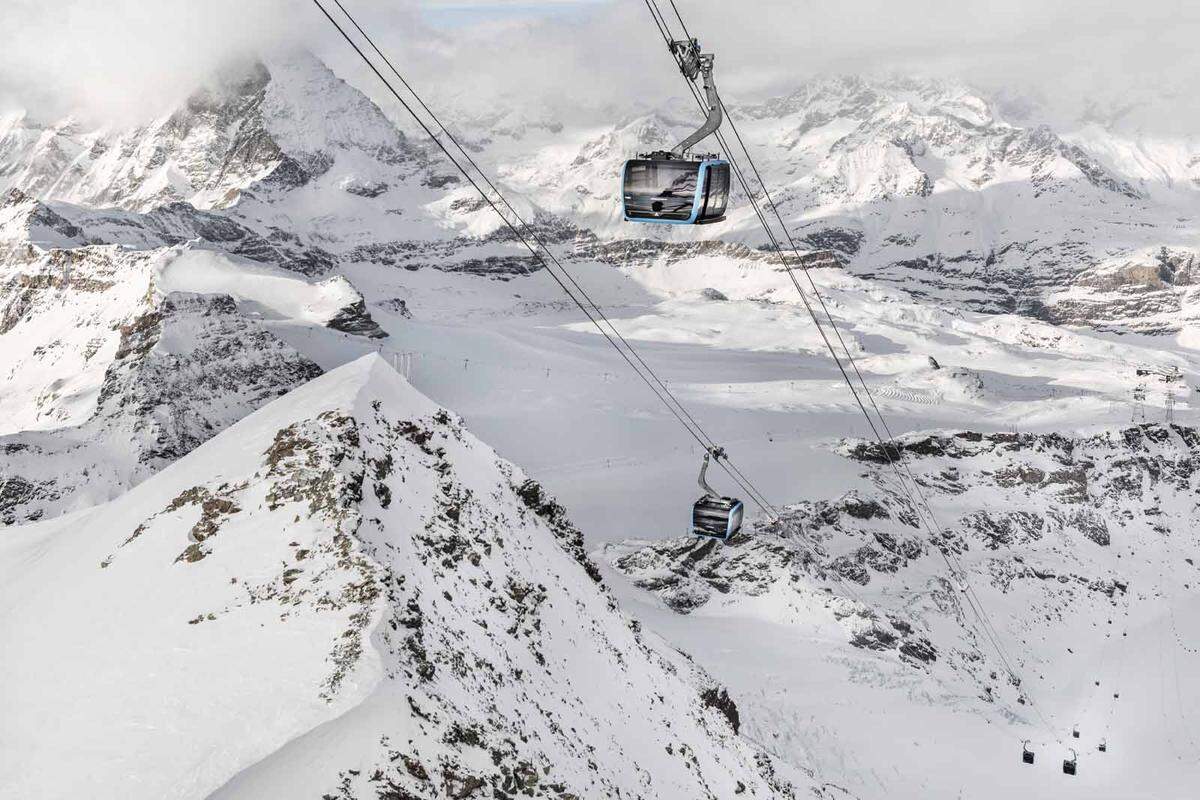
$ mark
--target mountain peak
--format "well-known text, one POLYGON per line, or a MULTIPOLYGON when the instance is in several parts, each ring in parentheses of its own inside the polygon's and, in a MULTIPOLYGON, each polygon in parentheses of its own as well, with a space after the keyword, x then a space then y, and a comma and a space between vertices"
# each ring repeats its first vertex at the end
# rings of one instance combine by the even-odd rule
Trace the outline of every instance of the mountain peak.
MULTIPOLYGON (((306 384, 246 417, 117 500, 68 518, 11 531, 0 542, 0 568, 16 578, 0 588, 3 632, 24 644, 6 663, 6 715, 40 743, 93 742, 72 757, 88 764, 63 778, 106 791, 136 778, 152 794, 180 791, 227 798, 273 796, 316 790, 371 797, 380 783, 403 797, 470 796, 480 790, 566 798, 626 795, 790 797, 794 789, 772 761, 735 733, 736 707, 708 676, 675 651, 642 637, 600 584, 560 507, 447 413, 411 387, 379 355, 367 355, 306 384), (175 701, 220 707, 217 713, 179 716, 175 701), (49 671, 62 691, 52 700, 37 694, 49 671), (68 587, 90 599, 82 606, 57 602, 68 587), (136 673, 145 677, 118 694, 103 689, 136 673), (97 654, 86 661, 70 658, 63 648, 97 654), (257 720, 252 735, 244 735, 246 717, 257 720)), ((41 780, 58 757, 55 746, 17 751, 30 780, 41 780)))

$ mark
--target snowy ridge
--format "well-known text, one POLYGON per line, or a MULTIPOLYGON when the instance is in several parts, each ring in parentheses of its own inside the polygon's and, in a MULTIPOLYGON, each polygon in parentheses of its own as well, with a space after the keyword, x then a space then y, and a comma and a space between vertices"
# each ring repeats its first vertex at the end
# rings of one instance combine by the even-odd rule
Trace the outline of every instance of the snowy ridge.
MULTIPOLYGON (((0 330, 7 340, 0 363, 9 378, 0 403, 6 411, 7 435, 0 440, 8 459, 0 485, 0 517, 7 522, 35 519, 105 500, 156 471, 254 409, 320 373, 321 368, 266 328, 266 321, 325 327, 368 338, 385 336, 367 312, 362 296, 342 276, 314 282, 292 272, 190 245, 136 249, 114 245, 84 244, 82 231, 75 242, 52 247, 47 243, 15 245, 6 260, 10 275, 0 289, 0 330)), ((4 209, 17 212, 3 230, 16 233, 16 242, 45 222, 46 206, 14 197, 4 209), (42 219, 22 234, 22 222, 42 219)))
POLYGON ((149 797, 201 796, 228 781, 217 797, 252 797, 313 791, 336 796, 468 797, 485 788, 500 796, 797 796, 768 759, 736 735, 737 709, 689 660, 641 635, 596 582, 573 527, 542 491, 399 378, 383 361, 372 355, 328 374, 254 413, 112 503, 57 521, 8 532, 0 545, 6 581, 0 632, 25 644, 0 656, 7 723, 0 731, 6 791, 43 796, 123 797, 133 775, 149 797), (104 656, 83 661, 60 654, 64 624, 76 631, 68 646, 104 656), (44 776, 66 757, 73 765, 49 791, 44 776), (67 584, 92 599, 83 606, 58 600, 67 584), (90 743, 65 755, 69 740, 90 743))
MULTIPOLYGON (((51 431, 25 431, 0 437, 7 461, 0 489, 0 516, 6 524, 52 516, 108 500, 167 465, 256 408, 322 372, 318 366, 258 324, 240 315, 229 296, 172 293, 119 325, 116 347, 105 367, 92 412, 83 422, 51 431)), ((58 378, 54 383, 63 390, 71 384, 58 378)))

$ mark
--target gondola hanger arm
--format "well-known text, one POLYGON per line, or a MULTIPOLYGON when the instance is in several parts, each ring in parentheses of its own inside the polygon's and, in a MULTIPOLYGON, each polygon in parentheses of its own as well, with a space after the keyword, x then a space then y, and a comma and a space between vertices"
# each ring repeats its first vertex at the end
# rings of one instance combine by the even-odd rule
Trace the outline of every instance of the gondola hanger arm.
POLYGON ((694 82, 698 77, 702 78, 707 109, 707 118, 699 128, 679 143, 671 152, 677 157, 684 158, 693 146, 718 130, 723 120, 722 108, 713 77, 714 54, 702 53, 696 38, 681 40, 670 41, 669 47, 679 64, 681 71, 687 79, 694 82))
POLYGON ((726 456, 724 448, 720 447, 711 447, 704 454, 702 465, 698 479, 698 485, 704 491, 707 496, 720 500, 723 496, 716 492, 707 482, 706 475, 710 460, 719 460, 726 456))

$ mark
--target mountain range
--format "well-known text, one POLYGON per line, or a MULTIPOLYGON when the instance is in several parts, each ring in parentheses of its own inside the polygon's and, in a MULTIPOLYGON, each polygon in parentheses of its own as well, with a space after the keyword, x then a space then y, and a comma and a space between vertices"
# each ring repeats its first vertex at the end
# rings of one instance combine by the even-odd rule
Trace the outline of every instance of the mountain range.
POLYGON ((450 115, 451 127, 569 269, 763 484, 781 512, 753 511, 745 533, 726 544, 681 537, 699 456, 530 256, 437 150, 307 52, 284 58, 231 65, 170 112, 137 127, 97 126, 17 110, 0 116, 0 409, 0 586, 0 685, 0 795, 122 797, 842 797, 1183 796, 1196 774, 1188 712, 1200 699, 1191 681, 1197 444, 1189 388, 1200 371, 1191 298, 1200 187, 1200 141, 1153 134, 1125 117, 1049 125, 1037 105, 938 79, 848 76, 816 78, 779 97, 729 107, 836 323, 894 429, 908 478, 892 473, 886 448, 872 440, 739 187, 726 223, 693 230, 622 223, 616 186, 625 157, 670 145, 695 126, 695 113, 678 99, 595 126, 510 113, 450 115), (1080 780, 1066 785, 1054 761, 1074 744, 1083 755, 1080 780), (1022 741, 1037 742, 1037 768, 1019 771, 1022 741), (1112 742, 1114 759, 1093 758, 1098 739, 1112 742), (963 577, 948 572, 943 553, 964 563, 963 577))

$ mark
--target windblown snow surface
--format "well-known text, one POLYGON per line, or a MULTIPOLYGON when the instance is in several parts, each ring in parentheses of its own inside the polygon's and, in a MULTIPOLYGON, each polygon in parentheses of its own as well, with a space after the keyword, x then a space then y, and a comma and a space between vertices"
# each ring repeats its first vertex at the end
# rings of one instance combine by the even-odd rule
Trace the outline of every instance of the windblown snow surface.
POLYGON ((739 191, 727 222, 697 231, 621 225, 614 186, 623 158, 670 142, 691 124, 691 111, 674 103, 590 126, 462 116, 455 127, 578 281, 782 515, 779 521, 753 506, 745 534, 723 546, 686 536, 701 451, 449 165, 310 55, 230 74, 156 122, 129 131, 0 115, 0 432, 0 568, 0 795, 22 797, 783 797, 1192 799, 1200 782, 1200 612, 1196 599, 1200 337, 1196 314, 1197 139, 1146 134, 1133 111, 1116 122, 1059 123, 1049 111, 950 83, 906 78, 822 78, 775 99, 731 107, 792 232, 839 331, 933 514, 922 514, 888 463, 739 191), (963 563, 965 580, 952 579, 941 552, 963 563), (1023 739, 1038 753, 1033 767, 1020 763, 1023 739), (1074 747, 1080 774, 1060 771, 1074 747))

